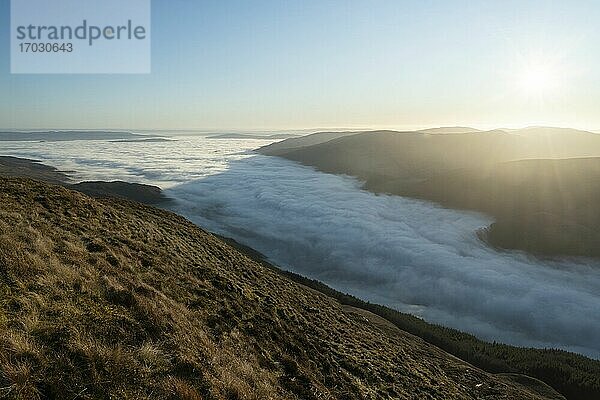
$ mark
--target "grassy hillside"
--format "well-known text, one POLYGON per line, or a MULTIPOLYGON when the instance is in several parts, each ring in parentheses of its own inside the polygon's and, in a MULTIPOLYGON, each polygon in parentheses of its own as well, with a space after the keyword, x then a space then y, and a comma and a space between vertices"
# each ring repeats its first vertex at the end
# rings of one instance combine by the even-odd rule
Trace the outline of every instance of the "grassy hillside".
POLYGON ((481 340, 472 335, 451 328, 429 323, 410 314, 402 313, 388 307, 363 301, 353 296, 336 291, 319 282, 288 272, 283 272, 283 274, 298 282, 322 292, 344 304, 368 311, 384 319, 398 328, 417 336, 466 361, 489 372, 505 375, 518 374, 534 377, 550 385, 571 400, 586 400, 600 398, 600 362, 580 355, 560 350, 549 349, 522 348, 499 343, 490 343, 481 340))
MULTIPOLYGON (((600 135, 576 130, 548 128, 532 128, 523 130, 434 134, 423 132, 370 132, 339 138, 315 145, 308 141, 306 146, 300 148, 296 138, 293 148, 285 149, 285 141, 278 144, 282 150, 276 154, 328 172, 352 175, 364 181, 366 189, 435 201, 450 207, 482 211, 493 215, 497 220, 487 233, 487 240, 499 247, 527 250, 536 253, 600 256, 600 214, 595 199, 600 198, 600 135)), ((259 150, 266 154, 273 154, 270 146, 259 150)))
POLYGON ((403 331, 415 335, 468 362, 487 371, 520 380, 525 379, 544 390, 550 385, 571 400, 586 400, 600 398, 600 361, 587 358, 578 354, 552 349, 523 348, 499 343, 485 342, 470 334, 427 322, 420 318, 380 305, 367 302, 350 295, 337 291, 322 283, 291 272, 280 270, 269 263, 262 254, 229 238, 221 238, 263 265, 276 271, 294 281, 318 291, 340 302, 341 304, 371 313, 370 320, 374 322, 374 316, 403 331), (543 382, 531 382, 528 377, 533 377, 543 382))
POLYGON ((529 399, 544 398, 534 392, 535 386, 525 386, 511 379, 485 373, 410 335, 390 332, 359 313, 347 311, 335 300, 290 280, 250 259, 181 217, 136 203, 114 199, 95 200, 73 191, 28 180, 0 178, 0 397, 15 399, 63 398, 68 399, 126 398, 133 399, 380 399, 388 398, 439 399, 444 398, 529 399))

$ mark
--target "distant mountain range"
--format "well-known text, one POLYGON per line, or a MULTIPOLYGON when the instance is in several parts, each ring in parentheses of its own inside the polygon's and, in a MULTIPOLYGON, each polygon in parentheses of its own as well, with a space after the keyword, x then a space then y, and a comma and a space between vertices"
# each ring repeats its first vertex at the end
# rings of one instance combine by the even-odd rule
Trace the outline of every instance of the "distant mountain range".
POLYGON ((491 244, 499 247, 524 250, 545 255, 569 255, 600 256, 600 210, 597 203, 600 198, 600 134, 572 129, 533 127, 524 129, 483 131, 467 128, 443 128, 409 132, 383 131, 361 132, 326 132, 283 141, 259 149, 260 153, 279 156, 313 166, 325 172, 353 175, 365 182, 365 188, 377 192, 382 192, 434 201, 449 207, 481 211, 493 215, 497 221, 480 235, 491 244))
POLYGON ((139 140, 155 138, 155 136, 137 134, 121 131, 97 131, 70 130, 66 131, 33 131, 29 132, 17 131, 0 131, 0 141, 61 141, 84 140, 139 140))
POLYGON ((217 134, 209 136, 209 138, 214 139, 263 139, 268 140, 287 139, 292 138, 299 137, 299 135, 290 133, 270 134, 266 134, 262 135, 260 134, 238 133, 224 133, 222 134, 217 134))

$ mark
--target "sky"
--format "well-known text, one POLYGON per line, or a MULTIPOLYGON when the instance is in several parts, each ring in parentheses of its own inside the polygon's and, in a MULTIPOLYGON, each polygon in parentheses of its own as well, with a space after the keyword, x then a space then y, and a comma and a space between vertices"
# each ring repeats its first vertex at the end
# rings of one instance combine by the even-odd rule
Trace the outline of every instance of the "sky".
POLYGON ((10 75, 10 1, 0 1, 0 128, 21 129, 188 129, 211 130, 271 130, 329 128, 388 128, 403 129, 455 125, 485 128, 537 125, 564 126, 600 130, 600 69, 594 67, 600 63, 600 1, 555 1, 351 0, 263 0, 245 1, 153 0, 152 5, 152 73, 141 75, 10 75))

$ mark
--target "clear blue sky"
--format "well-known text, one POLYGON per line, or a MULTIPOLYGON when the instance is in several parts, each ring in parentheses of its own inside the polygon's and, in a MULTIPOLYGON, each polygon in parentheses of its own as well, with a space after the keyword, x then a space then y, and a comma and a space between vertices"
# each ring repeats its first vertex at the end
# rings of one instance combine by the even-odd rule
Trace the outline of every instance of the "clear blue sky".
POLYGON ((144 75, 11 75, 9 51, 9 0, 0 0, 0 128, 268 129, 339 127, 392 127, 401 128, 441 125, 469 125, 483 127, 540 124, 600 129, 600 37, 600 1, 569 1, 333 0, 260 0, 248 1, 154 0, 152 12, 152 74, 144 75))

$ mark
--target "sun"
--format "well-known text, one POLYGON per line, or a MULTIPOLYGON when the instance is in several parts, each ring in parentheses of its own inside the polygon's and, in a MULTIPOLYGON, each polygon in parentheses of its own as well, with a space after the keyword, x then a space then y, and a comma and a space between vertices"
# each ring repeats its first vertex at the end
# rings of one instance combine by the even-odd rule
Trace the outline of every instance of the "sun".
POLYGON ((522 67, 517 77, 517 85, 520 92, 525 95, 531 97, 542 97, 553 94, 559 89, 561 81, 561 76, 557 68, 549 62, 530 62, 522 67))

